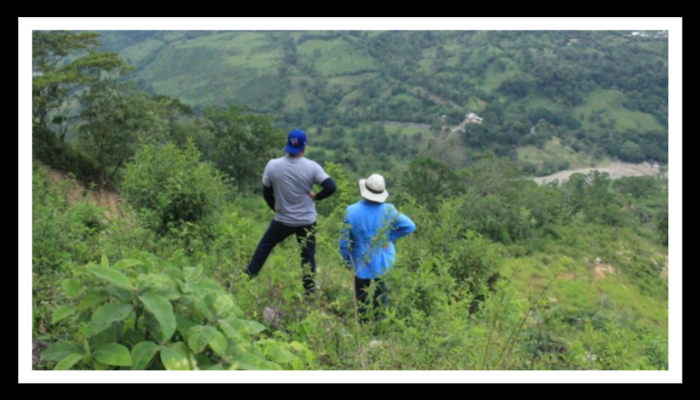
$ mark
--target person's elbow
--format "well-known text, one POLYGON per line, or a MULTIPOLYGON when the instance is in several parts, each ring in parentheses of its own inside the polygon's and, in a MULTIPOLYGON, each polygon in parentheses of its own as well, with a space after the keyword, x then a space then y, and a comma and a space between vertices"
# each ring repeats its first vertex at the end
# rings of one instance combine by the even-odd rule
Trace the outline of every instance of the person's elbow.
POLYGON ((316 193, 315 200, 319 201, 329 197, 338 189, 334 181, 329 177, 323 181, 320 185, 322 186, 323 190, 317 194, 316 193))
POLYGON ((337 191, 337 186, 333 179, 329 177, 322 184, 323 188, 327 190, 329 196, 333 194, 337 191))
POLYGON ((415 223, 411 222, 406 226, 406 233, 409 234, 415 231, 416 230, 416 226, 415 223))
POLYGON ((274 206, 275 202, 274 193, 272 186, 267 186, 263 185, 263 197, 268 206, 274 211, 274 206))
POLYGON ((416 227, 415 223, 411 220, 407 218, 402 222, 400 229, 401 236, 404 236, 409 234, 415 231, 416 227))

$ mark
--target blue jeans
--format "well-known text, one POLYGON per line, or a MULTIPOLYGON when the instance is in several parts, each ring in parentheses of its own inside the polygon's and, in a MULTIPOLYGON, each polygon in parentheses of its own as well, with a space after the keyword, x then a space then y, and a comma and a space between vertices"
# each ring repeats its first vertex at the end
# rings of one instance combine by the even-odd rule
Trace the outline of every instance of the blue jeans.
POLYGON ((315 222, 309 225, 296 227, 291 227, 273 220, 260 241, 256 249, 252 259, 246 269, 246 273, 252 278, 258 275, 266 260, 275 246, 283 241, 292 234, 295 234, 297 241, 301 247, 302 268, 304 269, 303 283, 306 293, 311 293, 314 289, 314 275, 316 270, 315 255, 315 222), (309 265, 311 269, 307 269, 309 265))

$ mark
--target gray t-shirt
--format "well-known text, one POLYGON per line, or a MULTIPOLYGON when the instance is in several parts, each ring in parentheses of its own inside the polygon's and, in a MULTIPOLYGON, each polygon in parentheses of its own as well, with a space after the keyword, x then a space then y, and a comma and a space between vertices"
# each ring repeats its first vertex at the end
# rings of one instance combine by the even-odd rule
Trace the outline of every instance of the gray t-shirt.
POLYGON ((270 160, 265 169, 262 180, 263 184, 268 187, 272 186, 275 198, 275 215, 274 220, 289 226, 302 226, 311 224, 316 221, 316 214, 315 203, 308 194, 312 189, 314 184, 320 184, 329 177, 318 163, 303 157, 293 157, 286 156, 270 160))

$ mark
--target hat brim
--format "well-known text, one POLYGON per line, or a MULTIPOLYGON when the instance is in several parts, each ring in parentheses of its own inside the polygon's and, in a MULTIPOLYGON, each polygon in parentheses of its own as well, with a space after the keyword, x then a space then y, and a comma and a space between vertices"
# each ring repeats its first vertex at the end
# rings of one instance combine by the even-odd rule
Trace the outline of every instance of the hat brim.
POLYGON ((389 193, 385 190, 381 193, 374 193, 367 189, 366 184, 366 179, 359 179, 359 186, 362 197, 368 200, 376 202, 381 203, 385 202, 389 195, 389 193))
POLYGON ((286 145, 285 150, 286 153, 291 154, 297 154, 301 153, 304 149, 304 147, 298 148, 293 147, 289 145, 286 145))

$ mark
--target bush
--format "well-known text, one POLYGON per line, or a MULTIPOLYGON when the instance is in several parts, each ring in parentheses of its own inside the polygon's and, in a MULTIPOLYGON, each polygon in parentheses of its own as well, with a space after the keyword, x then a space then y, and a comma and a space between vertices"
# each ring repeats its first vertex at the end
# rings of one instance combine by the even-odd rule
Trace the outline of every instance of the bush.
POLYGON ((137 152, 134 162, 127 165, 122 186, 122 193, 128 202, 143 214, 147 225, 161 235, 165 235, 173 230, 182 232, 190 227, 207 229, 214 221, 224 200, 226 189, 220 175, 211 165, 199 162, 200 155, 191 141, 184 149, 178 149, 173 143, 163 146, 145 145, 137 152))
POLYGON ((39 160, 52 168, 67 172, 73 173, 77 179, 86 185, 93 182, 97 182, 99 178, 96 165, 93 160, 74 148, 70 143, 65 143, 58 140, 50 130, 34 124, 33 129, 33 155, 34 159, 39 160))
POLYGON ((103 230, 107 223, 104 217, 104 209, 96 206, 85 200, 70 203, 66 200, 67 196, 67 185, 63 184, 56 188, 49 188, 42 169, 34 169, 33 174, 33 188, 34 192, 32 214, 33 254, 33 271, 38 272, 59 269, 71 262, 83 263, 94 260, 94 252, 100 241, 99 233, 103 230))
POLYGON ((179 370, 206 369, 260 369, 305 368, 314 358, 306 346, 298 342, 289 343, 264 336, 266 327, 258 322, 247 320, 230 295, 215 281, 202 276, 203 267, 176 267, 167 263, 152 263, 152 256, 142 259, 125 259, 111 265, 104 256, 100 265, 87 265, 73 270, 73 276, 62 281, 61 286, 67 301, 53 312, 51 324, 71 324, 74 341, 62 341, 49 346, 41 355, 43 360, 55 363, 53 369, 156 369, 179 370))

